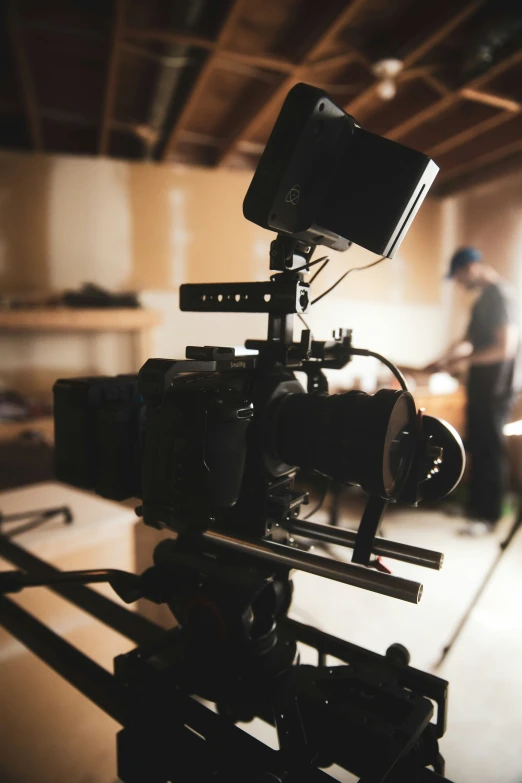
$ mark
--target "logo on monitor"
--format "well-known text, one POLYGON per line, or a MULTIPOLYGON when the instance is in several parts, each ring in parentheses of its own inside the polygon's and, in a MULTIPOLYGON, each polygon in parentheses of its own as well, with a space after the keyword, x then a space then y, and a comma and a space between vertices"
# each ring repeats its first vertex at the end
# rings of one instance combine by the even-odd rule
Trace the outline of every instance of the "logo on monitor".
POLYGON ((296 183, 289 191, 286 196, 285 201, 295 206, 298 202, 300 197, 300 185, 296 183))

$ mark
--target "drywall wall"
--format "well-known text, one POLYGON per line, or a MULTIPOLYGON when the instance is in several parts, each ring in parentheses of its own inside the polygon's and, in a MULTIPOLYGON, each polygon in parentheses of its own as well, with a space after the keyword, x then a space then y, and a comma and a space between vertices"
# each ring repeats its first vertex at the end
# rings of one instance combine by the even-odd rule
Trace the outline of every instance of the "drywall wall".
MULTIPOLYGON (((266 319, 262 316, 180 314, 177 304, 178 286, 183 282, 268 279, 268 247, 273 236, 242 217, 242 201, 252 175, 248 172, 220 171, 77 157, 0 153, 0 290, 2 294, 58 291, 91 281, 115 290, 132 287, 140 291, 145 304, 162 310, 164 322, 156 337, 156 355, 180 355, 187 343, 241 344, 245 338, 264 336, 266 319)), ((446 339, 447 293, 441 279, 446 250, 443 227, 447 210, 443 203, 427 199, 395 258, 363 273, 353 275, 312 311, 309 321, 317 338, 328 337, 334 327, 353 326, 359 344, 370 345, 405 363, 418 364, 434 355, 446 339)), ((24 388, 46 388, 56 375, 90 371, 113 372, 130 370, 130 352, 124 338, 110 335, 58 337, 44 336, 1 338, 2 377, 24 388)), ((320 293, 349 266, 367 263, 375 256, 355 246, 346 254, 333 253, 331 262, 313 288, 320 293)))
POLYGON ((500 274, 512 282, 520 295, 520 301, 522 306, 522 175, 517 173, 469 190, 461 194, 458 200, 459 205, 460 237, 462 243, 474 245, 482 250, 486 262, 496 268, 500 274))

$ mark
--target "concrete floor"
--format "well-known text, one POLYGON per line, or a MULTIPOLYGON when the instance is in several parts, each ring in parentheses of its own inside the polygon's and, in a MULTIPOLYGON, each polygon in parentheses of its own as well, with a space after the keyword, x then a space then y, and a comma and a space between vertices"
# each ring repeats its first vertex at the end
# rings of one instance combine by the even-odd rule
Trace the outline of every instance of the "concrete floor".
MULTIPOLYGON (((456 783, 522 783, 522 529, 507 551, 495 575, 457 643, 439 671, 435 672, 434 665, 498 550, 498 544, 513 518, 504 521, 497 534, 479 539, 471 539, 456 535, 463 519, 448 517, 439 512, 401 509, 385 517, 383 528, 387 538, 445 552, 443 571, 437 572, 387 560, 395 574, 424 583, 424 594, 420 604, 416 606, 301 573, 295 575, 295 596, 291 616, 382 654, 393 641, 408 646, 413 666, 436 673, 450 682, 449 719, 447 732, 440 745, 446 760, 446 776, 456 783)), ((327 521, 326 516, 318 514, 313 521, 327 521)), ((341 556, 347 557, 347 550, 337 549, 341 556)))

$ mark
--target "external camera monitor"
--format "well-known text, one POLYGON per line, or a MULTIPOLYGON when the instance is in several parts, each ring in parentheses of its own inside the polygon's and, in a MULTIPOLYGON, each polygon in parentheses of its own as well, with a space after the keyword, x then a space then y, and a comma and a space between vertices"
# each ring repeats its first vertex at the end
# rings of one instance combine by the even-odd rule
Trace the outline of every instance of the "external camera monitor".
POLYGON ((323 245, 338 250, 346 250, 352 242, 380 255, 393 257, 426 195, 438 171, 437 166, 427 155, 366 131, 322 90, 300 83, 292 89, 286 99, 257 168, 244 201, 243 210, 246 218, 264 228, 295 237, 313 245, 323 245))

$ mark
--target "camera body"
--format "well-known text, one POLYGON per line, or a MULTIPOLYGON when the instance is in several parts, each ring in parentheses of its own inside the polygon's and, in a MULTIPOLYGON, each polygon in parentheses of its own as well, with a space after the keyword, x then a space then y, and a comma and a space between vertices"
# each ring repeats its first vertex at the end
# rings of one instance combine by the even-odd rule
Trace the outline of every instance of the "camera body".
POLYGON ((286 465, 276 454, 270 420, 277 403, 284 394, 305 392, 291 371, 280 368, 269 373, 257 370, 254 356, 236 357, 232 350, 226 359, 222 350, 219 361, 191 361, 149 360, 137 376, 126 376, 64 379, 56 382, 54 389, 56 460, 56 474, 59 479, 115 500, 133 497, 142 499, 144 522, 155 527, 167 527, 178 532, 188 529, 204 529, 215 524, 226 529, 235 528, 234 519, 248 508, 250 533, 258 510, 259 514, 259 533, 265 533, 265 506, 271 491, 281 478, 295 472, 295 467, 286 465))
MULTIPOLYGON (((308 394, 290 368, 267 360, 267 356, 236 356, 233 349, 187 348, 188 360, 148 359, 138 376, 60 380, 55 385, 56 477, 112 499, 142 498, 141 514, 148 525, 180 532, 212 529, 263 538, 292 514, 297 514, 307 495, 295 491, 292 483, 298 469, 321 474, 340 483, 359 485, 370 495, 393 501, 400 497, 415 503, 418 499, 416 484, 425 481, 435 463, 427 457, 426 446, 434 437, 418 428, 414 400, 408 392, 384 389, 372 396, 357 390, 329 396, 323 365, 341 366, 349 360, 352 349, 350 332, 328 342, 311 342, 310 356, 297 364, 308 376, 308 394), (407 489, 410 478, 415 486, 414 496, 407 489)), ((438 441, 447 439, 439 430, 438 441)))

